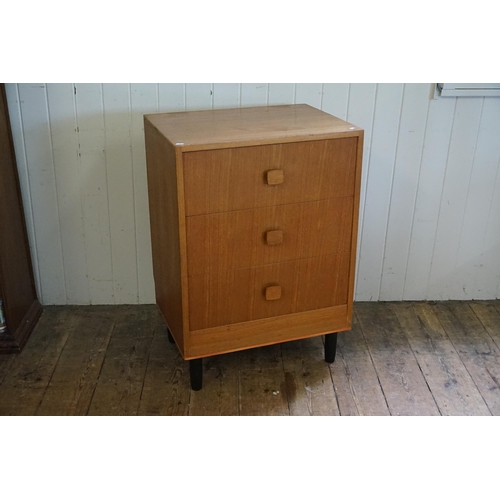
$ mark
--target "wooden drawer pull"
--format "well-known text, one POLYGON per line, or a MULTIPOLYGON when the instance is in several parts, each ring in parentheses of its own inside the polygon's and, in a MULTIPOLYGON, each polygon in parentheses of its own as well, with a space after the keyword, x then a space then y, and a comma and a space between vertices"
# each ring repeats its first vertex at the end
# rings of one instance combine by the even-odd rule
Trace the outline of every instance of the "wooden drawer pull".
POLYGON ((281 286, 277 285, 272 285, 274 286, 268 286, 265 291, 265 294, 266 300, 277 300, 281 298, 281 286))
POLYGON ((283 170, 270 170, 268 171, 267 172, 267 181, 268 185, 275 185, 282 184, 284 180, 284 174, 283 170))
POLYGON ((267 231, 266 236, 266 243, 269 245, 274 245, 281 244, 283 241, 283 231, 279 230, 270 230, 272 231, 267 231))

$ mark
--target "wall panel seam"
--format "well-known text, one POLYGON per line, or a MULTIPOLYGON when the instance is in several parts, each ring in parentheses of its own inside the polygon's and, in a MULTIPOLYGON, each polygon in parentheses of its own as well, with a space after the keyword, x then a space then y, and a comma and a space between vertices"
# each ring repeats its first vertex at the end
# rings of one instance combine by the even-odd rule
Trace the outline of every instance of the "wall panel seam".
POLYGON ((436 247, 436 242, 439 229, 439 223, 441 215, 441 211, 443 203, 443 196, 446 183, 446 179, 448 171, 449 163, 449 157, 453 134, 454 129, 456 124, 455 120, 458 100, 455 97, 455 104, 453 113, 452 126, 450 132, 446 157, 446 164, 445 169, 443 175, 443 183, 441 187, 440 201, 439 206, 437 217, 436 226, 435 232, 433 240, 433 247, 430 267, 429 270, 429 274, 427 278, 427 283, 426 287, 425 298, 428 300, 430 276, 431 276, 433 267, 436 247))
MULTIPOLYGON (((486 230, 484 234, 483 239, 481 246, 481 255, 483 255, 485 250, 486 239, 488 232, 489 223, 491 218, 492 208, 494 204, 494 200, 495 190, 497 185, 500 181, 500 159, 499 159, 495 176, 495 180, 493 186, 493 190, 488 211, 487 219, 486 224, 486 230)), ((476 271, 474 282, 473 290, 476 290, 477 286, 477 269, 476 271)), ((496 298, 499 298, 500 286, 500 279, 497 289, 496 298)))
MULTIPOLYGON (((113 252, 113 246, 111 228, 111 223, 110 196, 109 189, 108 166, 107 156, 108 155, 104 154, 104 160, 106 184, 107 202, 108 221, 108 225, 110 237, 110 251, 111 257, 110 261, 111 265, 111 271, 113 286, 113 301, 116 305, 115 275, 114 273, 113 252)), ((104 84, 100 83, 101 91, 101 103, 102 109, 103 131, 103 136, 104 144, 106 144, 106 120, 105 116, 104 93, 104 84)))
POLYGON ((408 242, 407 255, 406 259, 405 272, 403 282, 403 287, 401 300, 404 300, 406 282, 410 252, 414 226, 416 209, 420 186, 420 181, 424 148, 426 131, 427 131, 428 121, 430 108, 430 104, 431 100, 429 99, 427 106, 427 110, 425 124, 422 137, 422 141, 420 151, 419 170, 417 180, 417 188, 415 193, 415 197, 413 205, 413 210, 411 226, 410 231, 410 236, 408 242))
POLYGON ((48 83, 44 83, 45 97, 45 112, 47 119, 47 126, 49 133, 49 138, 50 156, 52 164, 52 172, 54 175, 54 192, 56 196, 56 201, 57 221, 59 232, 59 243, 61 250, 61 266, 63 282, 64 296, 64 303, 68 303, 68 294, 66 284, 66 272, 64 264, 64 248, 62 240, 61 223, 61 212, 59 208, 59 194, 57 191, 57 180, 56 167, 54 157, 54 147, 52 139, 52 126, 50 118, 50 113, 49 96, 47 88, 48 83))
MULTIPOLYGON (((362 186, 360 194, 360 202, 363 202, 360 207, 359 226, 358 230, 359 242, 356 258, 356 283, 354 292, 356 295, 356 290, 360 277, 358 272, 361 255, 361 248, 363 243, 366 202, 366 192, 369 181, 371 156, 373 143, 373 132, 375 120, 375 113, 379 87, 376 83, 373 104, 373 109, 371 121, 370 142, 370 146, 368 149, 367 157, 363 158, 366 170, 367 170, 364 181, 364 191, 362 186), (363 200, 361 198, 363 192, 365 196, 363 200)), ((349 112, 349 106, 351 85, 349 82, 346 111, 346 120, 349 112)), ((367 140, 365 136, 363 140, 367 140)))
POLYGON ((73 91, 73 106, 75 117, 76 132, 78 144, 77 155, 78 165, 79 185, 80 205, 82 217, 82 226, 84 238, 85 262, 85 273, 87 280, 87 292, 90 304, 92 301, 89 280, 88 253, 87 238, 86 239, 85 223, 84 196, 82 192, 82 176, 81 153, 80 133, 77 101, 76 97, 77 89, 76 83, 72 83, 73 91))
POLYGON ((48 95, 47 83, 44 83, 45 89, 46 109, 48 122, 47 124, 49 131, 49 141, 51 153, 52 167, 54 175, 54 187, 56 198, 57 215, 58 219, 59 233, 59 240, 61 248, 61 261, 64 292, 64 303, 68 303, 67 296, 67 291, 64 248, 62 237, 60 212, 59 201, 59 195, 57 187, 57 175, 55 165, 55 161, 53 144, 52 123, 50 116, 50 107, 48 95))
POLYGON ((133 127, 132 120, 132 99, 131 84, 128 83, 129 113, 129 125, 128 129, 129 131, 128 135, 129 135, 131 167, 132 196, 133 214, 134 239, 136 258, 135 264, 136 270, 136 297, 137 303, 140 303, 139 262, 139 253, 137 229, 138 229, 136 211, 137 210, 136 203, 136 191, 134 169, 134 144, 132 136, 132 131, 133 127))
POLYGON ((455 251, 455 261, 453 267, 453 273, 455 272, 458 261, 459 252, 461 244, 464 224, 467 210, 467 206, 469 197, 470 189, 471 182, 474 170, 474 164, 476 156, 477 147, 477 143, 481 126, 482 115, 484 106, 484 96, 482 99, 477 128, 475 136, 474 146, 474 150, 472 155, 470 172, 468 178, 467 192, 466 194, 460 230, 458 241, 458 245, 455 251))
POLYGON ((380 271, 379 286, 377 301, 379 298, 381 293, 384 264, 386 256, 386 252, 387 240, 390 217, 392 206, 394 182, 396 165, 398 154, 400 136, 401 128, 401 120, 403 111, 405 95, 406 91, 406 84, 403 84, 403 91, 401 95, 400 110, 398 123, 397 130, 397 136, 394 155, 392 168, 391 179, 391 187, 389 197, 389 204, 387 209, 386 218, 386 223, 384 241, 382 258, 380 271))
MULTIPOLYGON (((481 250, 479 255, 484 256, 487 235, 495 199, 495 191, 498 183, 500 183, 500 156, 496 168, 495 179, 493 183, 493 188, 488 208, 488 213, 486 219, 485 231, 482 240, 480 248, 481 250)), ((473 286, 472 288, 474 294, 476 290, 478 282, 478 270, 476 269, 473 286)), ((495 295, 496 298, 499 298, 500 290, 500 279, 497 287, 497 291, 495 295)), ((483 104, 484 107, 484 101, 483 104)))

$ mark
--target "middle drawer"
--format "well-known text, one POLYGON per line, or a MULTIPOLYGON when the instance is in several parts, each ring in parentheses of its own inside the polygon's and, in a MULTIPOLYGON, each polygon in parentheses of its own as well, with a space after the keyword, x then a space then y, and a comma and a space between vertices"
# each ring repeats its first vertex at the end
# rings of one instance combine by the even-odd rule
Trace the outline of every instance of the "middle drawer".
POLYGON ((227 269, 240 269, 331 254, 345 253, 350 251, 352 224, 353 197, 345 197, 311 202, 186 217, 188 276, 216 272, 227 269))

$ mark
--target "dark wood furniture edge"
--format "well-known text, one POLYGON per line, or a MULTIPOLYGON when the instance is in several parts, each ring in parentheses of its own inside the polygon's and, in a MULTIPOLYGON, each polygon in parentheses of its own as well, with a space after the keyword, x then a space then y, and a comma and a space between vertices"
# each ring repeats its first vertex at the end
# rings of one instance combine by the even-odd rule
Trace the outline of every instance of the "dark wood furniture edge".
MULTIPOLYGON (((18 169, 11 126, 10 125, 10 119, 6 91, 5 87, 5 83, 0 83, 0 95, 4 102, 5 108, 7 115, 9 127, 8 128, 9 139, 11 150, 13 154, 13 161, 15 166, 16 172, 16 188, 18 196, 21 201, 21 207, 22 217, 24 224, 23 229, 25 245, 29 250, 29 241, 27 229, 26 224, 26 216, 24 212, 24 207, 22 203, 22 195, 19 178, 18 169)), ((35 280, 34 276, 33 265, 31 261, 31 253, 27 252, 30 256, 30 267, 29 265, 31 279, 32 289, 36 297, 36 291, 35 280)))
POLYGON ((15 332, 13 333, 6 332, 0 339, 0 354, 20 352, 27 341, 37 323, 43 309, 38 300, 35 300, 26 313, 21 323, 15 332))
MULTIPOLYGON (((6 115, 8 127, 8 139, 12 155, 12 160, 15 170, 15 179, 17 195, 20 201, 20 210, 23 223, 23 235, 24 243, 28 251, 30 283, 32 292, 34 299, 14 332, 8 331, 0 335, 0 354, 20 352, 26 343, 36 324, 43 310, 42 306, 37 298, 33 267, 29 246, 29 242, 26 225, 26 219, 22 202, 22 195, 21 191, 16 157, 9 114, 5 83, 0 83, 0 99, 2 99, 6 115)), ((4 311, 7 312, 9 299, 4 296, 4 311)), ((0 267, 0 274, 2 274, 1 265, 0 267)), ((0 279, 3 279, 3 274, 0 279)))

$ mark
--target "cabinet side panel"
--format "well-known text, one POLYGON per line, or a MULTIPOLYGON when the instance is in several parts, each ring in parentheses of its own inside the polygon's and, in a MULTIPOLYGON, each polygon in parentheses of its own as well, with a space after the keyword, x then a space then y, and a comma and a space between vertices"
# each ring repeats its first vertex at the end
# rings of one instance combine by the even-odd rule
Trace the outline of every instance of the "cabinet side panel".
POLYGON ((181 266, 179 232, 179 218, 177 196, 176 158, 175 149, 150 123, 146 117, 145 122, 145 135, 149 201, 154 279, 155 283, 156 302, 181 352, 184 353, 181 277, 181 266))
POLYGON ((347 306, 348 321, 351 325, 352 317, 356 268, 356 258, 358 238, 358 228, 359 218, 362 169, 362 162, 364 135, 364 131, 360 131, 357 146, 356 169, 354 194, 353 219, 351 241, 351 257, 349 276, 349 288, 347 302, 348 308, 347 306))
POLYGON ((11 132, 4 86, 0 86, 0 296, 3 300, 8 331, 13 340, 14 344, 19 344, 22 340, 19 332, 23 329, 27 313, 37 300, 23 209, 11 132))

